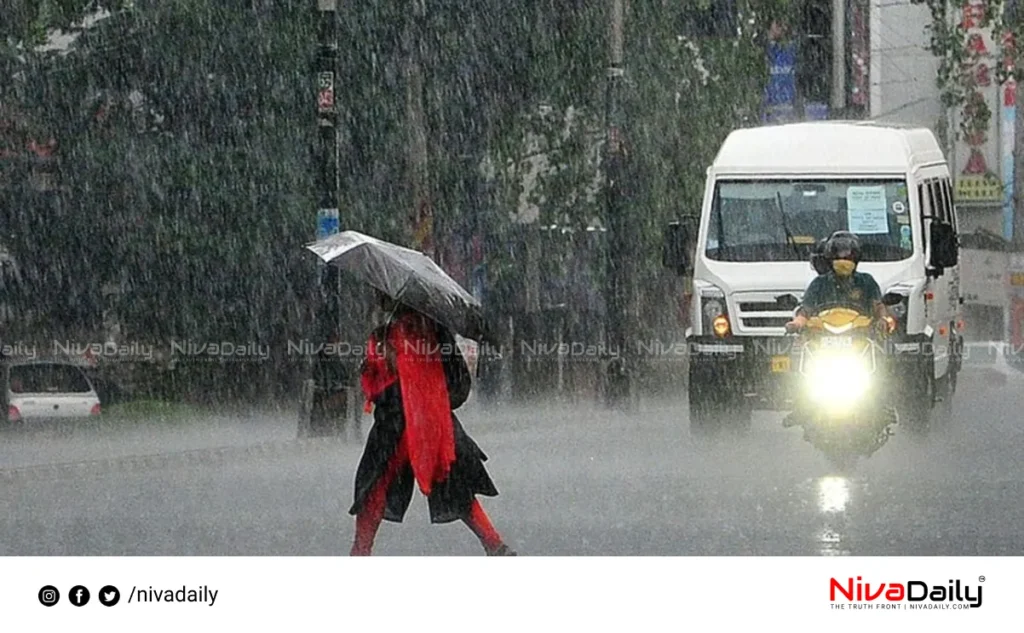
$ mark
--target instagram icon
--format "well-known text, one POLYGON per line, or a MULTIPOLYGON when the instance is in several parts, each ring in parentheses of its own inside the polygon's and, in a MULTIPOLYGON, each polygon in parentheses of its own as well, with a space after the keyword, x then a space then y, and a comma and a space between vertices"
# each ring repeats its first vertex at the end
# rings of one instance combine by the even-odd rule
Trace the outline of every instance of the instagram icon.
POLYGON ((58 603, 60 598, 60 594, 56 587, 47 585, 41 588, 38 594, 38 599, 43 606, 51 607, 58 603))

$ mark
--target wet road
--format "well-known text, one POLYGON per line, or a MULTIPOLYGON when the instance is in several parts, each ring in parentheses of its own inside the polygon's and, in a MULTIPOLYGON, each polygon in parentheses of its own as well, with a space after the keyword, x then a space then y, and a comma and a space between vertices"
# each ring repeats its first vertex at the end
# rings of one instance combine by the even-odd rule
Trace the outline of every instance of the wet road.
MULTIPOLYGON (((514 548, 537 555, 1024 555, 1024 378, 970 370, 964 373, 952 424, 921 444, 899 435, 847 478, 836 476, 796 431, 779 428, 777 415, 758 415, 749 438, 707 446, 690 440, 681 403, 646 403, 644 414, 631 417, 567 407, 488 414, 467 412, 460 418, 492 459, 487 463, 502 495, 482 502, 514 548)), ((39 433, 0 437, 0 555, 336 555, 348 552, 354 525, 347 512, 359 446, 328 440, 294 442, 291 416, 280 415, 131 430, 85 429, 70 435, 39 433), (61 469, 30 468, 46 462, 85 462, 61 469), (159 452, 176 454, 160 458, 124 459, 159 452)), ((385 524, 377 541, 377 553, 395 555, 478 555, 481 551, 469 531, 462 525, 429 526, 424 498, 417 496, 403 525, 385 524)))

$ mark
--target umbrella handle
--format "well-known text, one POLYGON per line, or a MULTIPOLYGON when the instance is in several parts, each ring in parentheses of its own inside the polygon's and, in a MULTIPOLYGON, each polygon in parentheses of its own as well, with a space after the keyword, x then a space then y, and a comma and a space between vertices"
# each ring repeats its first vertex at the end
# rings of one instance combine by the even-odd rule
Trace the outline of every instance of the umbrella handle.
POLYGON ((394 300, 395 304, 391 311, 389 312, 385 321, 385 330, 390 327, 395 313, 397 310, 401 299, 411 279, 411 276, 402 286, 397 294, 397 296, 394 300))

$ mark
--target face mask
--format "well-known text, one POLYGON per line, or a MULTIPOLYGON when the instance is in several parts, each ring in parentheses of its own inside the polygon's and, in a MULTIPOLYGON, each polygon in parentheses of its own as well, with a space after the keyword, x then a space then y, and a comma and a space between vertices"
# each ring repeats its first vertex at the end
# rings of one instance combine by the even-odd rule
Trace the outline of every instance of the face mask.
POLYGON ((856 268, 856 264, 854 261, 843 259, 833 261, 832 266, 836 274, 841 277, 850 277, 856 268))

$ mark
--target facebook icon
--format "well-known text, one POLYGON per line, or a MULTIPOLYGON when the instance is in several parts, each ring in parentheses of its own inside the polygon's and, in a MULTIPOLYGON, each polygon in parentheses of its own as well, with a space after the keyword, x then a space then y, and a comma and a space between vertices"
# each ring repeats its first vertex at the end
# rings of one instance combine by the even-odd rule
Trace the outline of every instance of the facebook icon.
POLYGON ((90 595, 89 590, 85 587, 80 585, 72 588, 69 593, 69 598, 72 604, 79 607, 83 606, 88 603, 90 599, 90 595))

